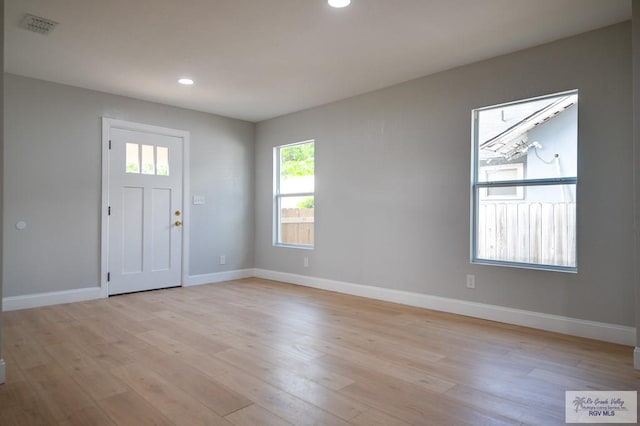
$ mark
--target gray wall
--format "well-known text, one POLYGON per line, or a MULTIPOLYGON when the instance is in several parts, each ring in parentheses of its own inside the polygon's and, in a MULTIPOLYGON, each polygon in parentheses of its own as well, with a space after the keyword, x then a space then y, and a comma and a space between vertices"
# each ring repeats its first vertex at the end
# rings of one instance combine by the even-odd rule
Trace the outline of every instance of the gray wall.
MULTIPOLYGON (((632 43, 633 49, 632 53, 633 75, 633 118, 634 132, 633 136, 634 152, 634 177, 635 237, 635 251, 634 255, 635 273, 635 277, 634 281, 636 292, 635 302, 636 312, 636 317, 637 347, 640 347, 640 0, 633 0, 632 6, 633 20, 632 43)), ((640 355, 636 355, 635 367, 640 369, 640 355)))
MULTIPOLYGON (((3 81, 0 80, 0 223, 2 223, 3 211, 3 196, 4 192, 3 185, 4 169, 3 165, 4 143, 4 130, 3 132, 4 122, 3 108, 4 102, 4 86, 3 81)), ((2 343, 3 337, 3 322, 2 318, 3 280, 2 276, 3 270, 3 246, 2 242, 3 226, 0 226, 0 360, 3 359, 2 343)), ((0 0, 0 69, 4 69, 4 0, 0 0)), ((0 377, 0 384, 4 379, 0 377)))
POLYGON ((542 46, 433 75, 382 90, 259 123, 257 127, 256 166, 256 267, 279 271, 473 301, 629 326, 634 326, 633 243, 633 222, 632 177, 631 26, 625 23, 542 46), (475 265, 469 263, 469 206, 471 109, 560 91, 579 89, 579 141, 578 248, 579 272, 575 274, 475 265), (316 142, 316 248, 312 251, 272 247, 272 147, 313 138, 316 142), (465 274, 476 274, 476 290, 465 288, 465 274), (310 268, 303 268, 303 256, 309 256, 310 268))
POLYGON ((4 242, 5 246, 4 297, 98 286, 100 281, 101 157, 101 116, 191 131, 190 177, 192 194, 206 195, 205 206, 191 206, 190 261, 189 270, 191 275, 253 267, 253 199, 254 124, 198 112, 11 75, 5 75, 5 172, 8 177, 5 186, 4 242), (14 225, 22 219, 28 227, 20 232, 14 225), (227 264, 221 267, 218 261, 220 254, 226 254, 227 264))

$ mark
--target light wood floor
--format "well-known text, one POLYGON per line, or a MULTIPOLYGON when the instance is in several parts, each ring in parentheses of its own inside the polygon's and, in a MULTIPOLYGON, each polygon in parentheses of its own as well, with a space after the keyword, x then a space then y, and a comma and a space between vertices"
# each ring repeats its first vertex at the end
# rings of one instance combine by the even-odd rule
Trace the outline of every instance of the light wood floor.
POLYGON ((214 285, 163 290, 115 297, 109 299, 4 313, 4 353, 9 381, 0 387, 0 424, 131 425, 286 425, 313 425, 500 424, 564 424, 564 390, 639 390, 640 372, 632 368, 632 348, 293 286, 255 278, 214 285))

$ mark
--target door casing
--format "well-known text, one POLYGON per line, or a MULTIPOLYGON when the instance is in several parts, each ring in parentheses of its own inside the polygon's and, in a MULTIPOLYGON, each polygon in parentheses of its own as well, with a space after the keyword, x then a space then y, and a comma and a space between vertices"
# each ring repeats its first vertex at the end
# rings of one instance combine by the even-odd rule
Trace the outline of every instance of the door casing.
POLYGON ((189 263, 189 240, 190 218, 189 187, 189 157, 190 133, 186 131, 104 117, 102 117, 102 172, 101 251, 100 285, 102 297, 108 297, 108 281, 107 277, 109 265, 109 218, 108 214, 109 202, 109 175, 110 163, 109 148, 111 129, 115 128, 176 137, 182 139, 182 154, 183 161, 182 192, 183 196, 182 205, 183 228, 182 233, 181 280, 181 285, 185 284, 189 275, 188 267, 189 263))

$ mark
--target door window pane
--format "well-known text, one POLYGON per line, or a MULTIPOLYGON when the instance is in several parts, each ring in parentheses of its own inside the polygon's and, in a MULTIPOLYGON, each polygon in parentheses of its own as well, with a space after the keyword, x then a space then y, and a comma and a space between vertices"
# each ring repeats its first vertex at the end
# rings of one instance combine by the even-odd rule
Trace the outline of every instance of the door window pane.
POLYGON ((126 143, 126 173, 133 173, 138 174, 140 173, 139 150, 139 145, 132 143, 126 143))
POLYGON ((142 174, 146 174, 151 175, 155 174, 154 145, 142 145, 142 174))
POLYGON ((156 174, 160 176, 169 176, 169 162, 168 158, 169 154, 169 150, 168 147, 162 147, 158 146, 156 149, 156 154, 157 158, 156 165, 156 174))

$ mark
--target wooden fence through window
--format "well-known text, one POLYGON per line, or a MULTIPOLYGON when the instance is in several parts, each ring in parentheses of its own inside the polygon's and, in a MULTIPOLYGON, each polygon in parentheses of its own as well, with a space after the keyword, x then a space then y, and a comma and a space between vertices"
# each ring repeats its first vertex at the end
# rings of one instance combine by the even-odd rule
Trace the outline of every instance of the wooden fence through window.
POLYGON ((499 260, 562 266, 576 266, 576 203, 483 203, 479 205, 477 243, 477 256, 481 259, 499 260))
MULTIPOLYGON (((576 266, 576 203, 488 203, 484 202, 479 205, 477 243, 477 256, 481 259, 497 260, 563 266, 576 266)), ((282 227, 281 233, 282 243, 314 245, 314 208, 284 208, 281 215, 282 227)))
POLYGON ((313 245, 314 241, 314 208, 283 208, 281 212, 281 242, 287 244, 298 244, 313 245))

